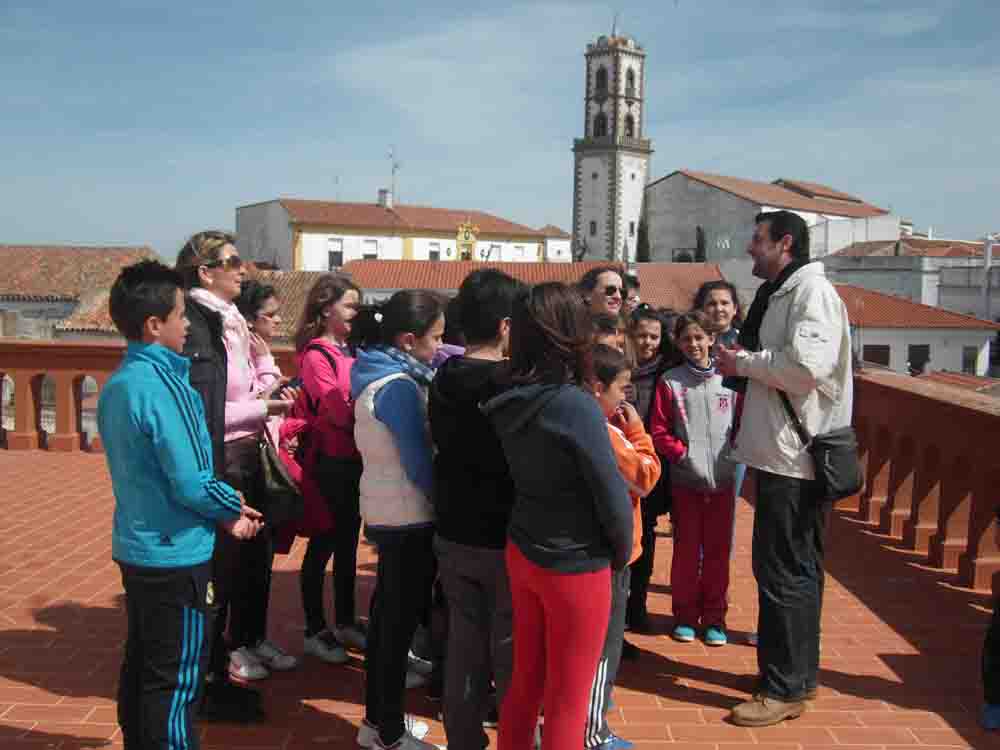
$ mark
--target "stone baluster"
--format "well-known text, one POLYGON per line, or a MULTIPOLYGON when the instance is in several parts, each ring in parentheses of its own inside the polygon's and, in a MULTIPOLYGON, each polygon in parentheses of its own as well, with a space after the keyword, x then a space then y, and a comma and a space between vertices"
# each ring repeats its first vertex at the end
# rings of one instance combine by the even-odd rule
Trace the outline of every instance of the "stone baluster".
POLYGON ((47 446, 49 450, 62 452, 70 452, 79 450, 81 445, 81 436, 79 430, 80 405, 79 401, 80 395, 79 379, 76 373, 69 371, 57 371, 52 376, 55 393, 55 431, 47 438, 47 446))
POLYGON ((12 378, 14 389, 15 429, 7 435, 7 447, 12 450, 30 450, 39 448, 40 444, 39 426, 41 373, 30 370, 10 370, 7 374, 12 378))

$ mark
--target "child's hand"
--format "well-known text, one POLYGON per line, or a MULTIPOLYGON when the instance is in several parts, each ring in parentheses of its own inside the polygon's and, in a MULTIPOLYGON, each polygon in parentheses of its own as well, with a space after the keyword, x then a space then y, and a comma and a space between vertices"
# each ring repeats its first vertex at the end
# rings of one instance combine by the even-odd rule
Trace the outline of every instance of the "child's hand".
POLYGON ((622 425, 634 428, 643 427, 643 422, 634 406, 627 402, 623 402, 620 406, 616 416, 620 415, 622 425))

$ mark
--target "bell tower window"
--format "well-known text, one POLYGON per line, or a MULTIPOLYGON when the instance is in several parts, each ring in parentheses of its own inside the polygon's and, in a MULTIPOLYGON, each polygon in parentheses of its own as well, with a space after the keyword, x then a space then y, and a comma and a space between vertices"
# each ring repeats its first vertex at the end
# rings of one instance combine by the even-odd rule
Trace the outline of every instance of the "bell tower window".
POLYGON ((595 94, 599 96, 606 96, 608 92, 608 76, 607 69, 601 65, 596 72, 595 77, 595 94))
POLYGON ((608 126, 607 117, 604 113, 599 113, 594 117, 593 132, 593 137, 603 137, 607 135, 608 126))
POLYGON ((624 126, 624 133, 626 137, 635 138, 635 122, 634 118, 631 114, 625 115, 624 126))
POLYGON ((626 75, 626 97, 636 97, 635 74, 633 68, 628 68, 626 75))

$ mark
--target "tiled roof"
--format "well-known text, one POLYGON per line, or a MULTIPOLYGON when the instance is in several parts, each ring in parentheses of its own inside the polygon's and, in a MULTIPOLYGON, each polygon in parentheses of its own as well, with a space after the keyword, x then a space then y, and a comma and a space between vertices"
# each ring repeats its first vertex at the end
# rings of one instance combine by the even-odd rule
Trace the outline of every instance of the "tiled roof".
POLYGON ((856 203, 864 203, 863 199, 818 183, 800 180, 793 180, 781 178, 772 183, 809 197, 816 198, 826 198, 841 201, 848 201, 856 203))
POLYGON ((396 204, 391 209, 375 204, 306 200, 282 198, 278 200, 289 214, 292 222, 301 224, 383 229, 393 231, 418 231, 456 234, 459 225, 467 221, 477 226, 481 234, 492 235, 544 238, 544 233, 524 225, 518 224, 482 211, 438 208, 412 205, 396 204))
POLYGON ((565 239, 571 239, 572 235, 566 232, 559 227, 551 224, 549 224, 540 228, 538 231, 542 233, 548 238, 565 239))
POLYGON ((846 305, 851 324, 862 328, 971 329, 1000 330, 999 324, 935 307, 914 302, 907 299, 851 285, 835 284, 836 289, 846 305))
POLYGON ((933 371, 919 375, 919 379, 930 381, 990 395, 1000 395, 1000 379, 995 378, 983 377, 962 373, 943 371, 933 371))
MULTIPOLYGON (((342 269, 363 291, 420 288, 454 293, 470 271, 486 267, 497 268, 529 284, 556 281, 573 284, 590 268, 609 264, 596 262, 568 263, 502 263, 360 260, 347 263, 342 269)), ((685 309, 689 307, 697 289, 703 282, 722 278, 718 265, 694 263, 645 263, 637 265, 643 301, 653 305, 685 309)), ((261 270, 252 268, 249 275, 274 286, 281 301, 282 322, 278 330, 278 337, 283 340, 293 336, 310 287, 323 272, 261 270)), ((61 331, 112 335, 116 332, 108 310, 108 293, 106 289, 94 293, 70 316, 56 327, 61 331)))
MULTIPOLYGON (((932 240, 910 237, 899 239, 899 255, 910 257, 982 257, 984 252, 984 244, 980 242, 953 240, 932 240)), ((831 255, 849 257, 887 257, 896 255, 896 240, 877 241, 855 242, 831 255)), ((994 251, 1000 256, 1000 250, 994 251)))
POLYGON ((0 245, 0 299, 24 301, 78 301, 85 293, 110 287, 122 267, 142 259, 158 257, 151 248, 144 246, 101 247, 22 245, 0 245))
MULTIPOLYGON (((674 172, 660 179, 667 179, 676 174, 682 174, 691 179, 743 198, 759 205, 815 213, 856 218, 870 217, 887 214, 885 210, 870 204, 858 201, 851 196, 846 199, 834 200, 822 197, 811 197, 774 183, 769 183, 690 170, 682 169, 674 172)), ((839 196, 847 196, 847 194, 811 183, 784 181, 799 186, 811 186, 839 196)))

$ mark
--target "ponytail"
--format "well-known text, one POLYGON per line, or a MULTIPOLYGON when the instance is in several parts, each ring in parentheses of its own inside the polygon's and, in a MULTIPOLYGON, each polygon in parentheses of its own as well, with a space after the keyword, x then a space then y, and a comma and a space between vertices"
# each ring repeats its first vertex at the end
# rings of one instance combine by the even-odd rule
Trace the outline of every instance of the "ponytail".
POLYGON ((352 323, 352 329, 350 343, 355 347, 364 349, 380 346, 394 346, 397 336, 404 333, 412 333, 418 337, 423 337, 444 313, 444 302, 440 296, 425 290, 404 290, 395 293, 387 302, 361 307, 352 323))

